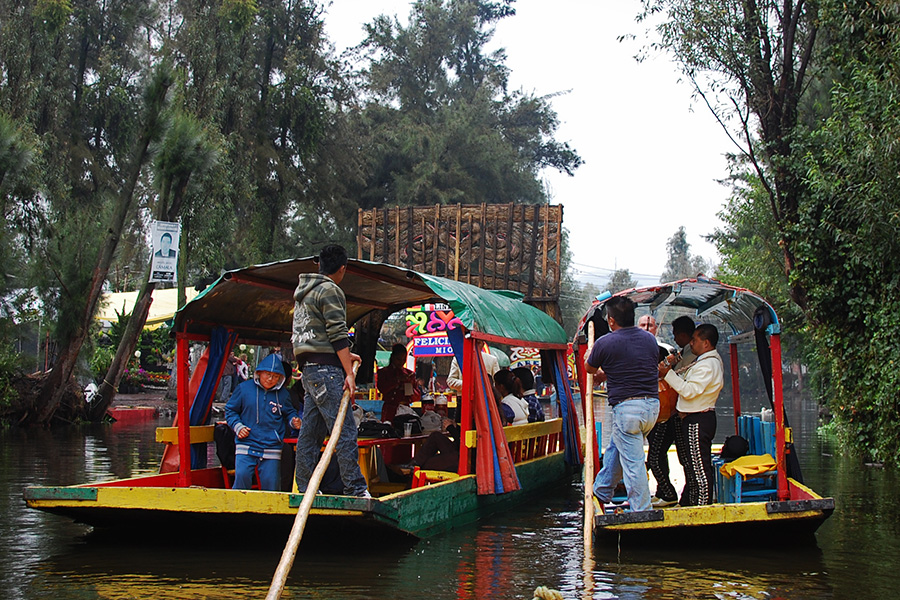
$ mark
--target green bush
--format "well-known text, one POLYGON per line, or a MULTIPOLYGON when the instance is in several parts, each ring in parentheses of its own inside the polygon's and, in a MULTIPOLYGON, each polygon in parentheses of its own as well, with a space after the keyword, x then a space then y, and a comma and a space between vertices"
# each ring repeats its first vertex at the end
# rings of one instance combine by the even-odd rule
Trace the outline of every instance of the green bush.
MULTIPOLYGON (((156 370, 170 362, 169 358, 174 350, 175 342, 169 335, 169 330, 166 326, 151 330, 143 330, 136 348, 140 353, 140 359, 131 358, 126 372, 123 376, 123 382, 132 385, 140 385, 149 381, 136 381, 138 371, 142 369, 156 370)), ((93 347, 89 361, 92 376, 98 381, 102 380, 106 375, 119 345, 130 315, 124 315, 117 312, 118 319, 106 333, 98 333, 93 339, 93 347)))

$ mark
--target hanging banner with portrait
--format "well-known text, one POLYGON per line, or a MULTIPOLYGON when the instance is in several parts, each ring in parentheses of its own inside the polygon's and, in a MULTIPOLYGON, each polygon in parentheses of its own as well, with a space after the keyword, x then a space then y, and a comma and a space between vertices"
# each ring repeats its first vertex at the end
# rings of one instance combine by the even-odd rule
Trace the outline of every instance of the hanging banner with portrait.
POLYGON ((180 223, 159 221, 153 221, 151 225, 152 253, 152 260, 150 282, 176 282, 177 251, 179 247, 180 231, 180 223))

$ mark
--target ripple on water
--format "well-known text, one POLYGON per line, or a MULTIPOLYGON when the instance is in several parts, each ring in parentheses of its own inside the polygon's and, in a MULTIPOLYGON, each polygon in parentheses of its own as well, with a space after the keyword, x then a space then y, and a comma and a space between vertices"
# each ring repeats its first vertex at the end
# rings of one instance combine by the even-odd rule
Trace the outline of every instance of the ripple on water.
MULTIPOLYGON (((639 550, 598 547, 585 576, 582 540, 580 484, 564 487, 490 519, 415 544, 353 546, 350 540, 332 539, 327 546, 303 543, 287 584, 286 598, 408 598, 416 600, 526 598, 541 584, 562 591, 566 598, 583 598, 586 586, 593 588, 592 598, 639 599, 727 598, 752 599, 890 598, 895 594, 896 565, 900 564, 900 522, 896 476, 888 470, 869 470, 833 451, 809 453, 803 465, 808 485, 835 495, 839 509, 818 535, 819 547, 803 551, 747 550, 736 544, 731 547, 671 551, 667 548, 639 550)), ((163 599, 263 597, 279 560, 282 540, 273 542, 272 548, 243 548, 239 531, 233 537, 233 543, 215 547, 189 545, 194 538, 202 540, 202 530, 183 541, 180 532, 173 532, 171 546, 147 545, 138 540, 110 542, 96 536, 85 537, 86 528, 59 517, 25 509, 21 494, 27 484, 65 485, 155 471, 161 452, 154 440, 155 422, 139 428, 71 428, 55 431, 0 431, 0 488, 8 492, 0 497, 0 586, 4 598, 144 598, 163 599)))

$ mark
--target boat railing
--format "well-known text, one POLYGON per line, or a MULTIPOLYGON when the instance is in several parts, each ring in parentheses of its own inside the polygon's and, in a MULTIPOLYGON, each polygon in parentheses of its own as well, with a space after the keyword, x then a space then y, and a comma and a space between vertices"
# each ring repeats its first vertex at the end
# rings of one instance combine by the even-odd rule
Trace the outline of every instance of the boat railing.
MULTIPOLYGON (((547 421, 503 427, 503 431, 512 453, 515 464, 561 451, 562 418, 555 418, 547 421)), ((477 446, 477 431, 471 430, 466 432, 466 447, 471 449, 477 446)))

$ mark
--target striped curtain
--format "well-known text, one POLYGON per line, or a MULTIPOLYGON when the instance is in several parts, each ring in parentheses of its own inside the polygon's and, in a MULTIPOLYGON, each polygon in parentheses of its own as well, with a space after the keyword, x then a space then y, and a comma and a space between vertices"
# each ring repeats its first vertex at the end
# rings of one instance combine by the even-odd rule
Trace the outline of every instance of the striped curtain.
POLYGON ((494 397, 492 382, 484 367, 481 354, 475 344, 475 392, 474 411, 477 436, 476 453, 476 473, 477 491, 478 495, 499 494, 520 490, 521 486, 517 476, 514 463, 507 444, 497 404, 494 397))
POLYGON ((562 430, 564 443, 566 463, 572 466, 583 465, 583 459, 577 414, 575 408, 573 393, 567 375, 565 350, 553 351, 554 376, 553 381, 556 388, 561 417, 563 421, 562 430))

